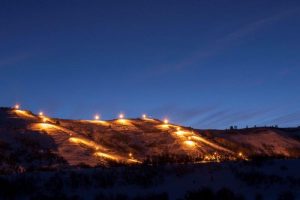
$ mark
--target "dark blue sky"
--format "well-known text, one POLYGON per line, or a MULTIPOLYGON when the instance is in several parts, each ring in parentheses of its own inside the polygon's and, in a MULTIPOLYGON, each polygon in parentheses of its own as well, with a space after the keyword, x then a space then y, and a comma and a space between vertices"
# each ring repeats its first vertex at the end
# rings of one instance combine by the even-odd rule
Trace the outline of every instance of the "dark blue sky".
POLYGON ((223 128, 232 125, 244 126, 253 125, 278 124, 282 126, 300 125, 300 1, 253 0, 249 1, 214 0, 206 1, 147 0, 127 1, 84 1, 74 0, 24 1, 2 0, 0 4, 0 106, 10 106, 19 101, 24 108, 37 112, 41 109, 48 114, 56 117, 82 119, 91 118, 97 111, 106 119, 114 118, 122 110, 128 117, 136 117, 143 113, 159 118, 167 116, 171 121, 200 128, 223 128))

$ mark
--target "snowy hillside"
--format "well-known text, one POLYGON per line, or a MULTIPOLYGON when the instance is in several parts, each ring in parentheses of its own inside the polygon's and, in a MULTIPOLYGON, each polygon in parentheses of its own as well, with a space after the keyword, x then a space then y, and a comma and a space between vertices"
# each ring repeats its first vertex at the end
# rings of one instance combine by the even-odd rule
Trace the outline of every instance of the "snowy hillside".
POLYGON ((300 143, 297 134, 299 130, 267 128, 261 128, 227 131, 197 130, 173 124, 165 123, 159 120, 147 118, 129 119, 117 119, 108 121, 94 120, 71 120, 55 119, 42 115, 36 115, 29 111, 6 108, 0 108, 0 135, 1 169, 3 173, 26 171, 36 169, 62 168, 72 166, 84 165, 91 166, 108 166, 118 164, 131 164, 165 162, 174 162, 178 163, 187 162, 211 162, 227 160, 246 160, 256 156, 267 156, 300 157, 300 143))

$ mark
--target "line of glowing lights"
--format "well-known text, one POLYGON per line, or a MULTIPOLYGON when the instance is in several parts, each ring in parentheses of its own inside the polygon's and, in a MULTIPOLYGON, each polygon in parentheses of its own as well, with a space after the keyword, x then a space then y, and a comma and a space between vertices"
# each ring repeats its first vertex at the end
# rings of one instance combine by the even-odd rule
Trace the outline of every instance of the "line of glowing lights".
MULTIPOLYGON (((43 121, 47 121, 47 119, 46 119, 43 111, 40 111, 38 114, 38 116, 43 117, 43 121)), ((13 108, 17 110, 20 110, 21 107, 20 104, 15 104, 13 108)), ((118 116, 119 119, 125 119, 125 115, 124 113, 120 113, 118 116)), ((97 115, 94 115, 94 120, 97 121, 101 119, 99 118, 101 118, 99 114, 95 114, 97 115)), ((145 114, 143 114, 142 117, 142 119, 151 119, 145 114)), ((169 124, 169 120, 165 118, 163 121, 164 124, 169 124)))

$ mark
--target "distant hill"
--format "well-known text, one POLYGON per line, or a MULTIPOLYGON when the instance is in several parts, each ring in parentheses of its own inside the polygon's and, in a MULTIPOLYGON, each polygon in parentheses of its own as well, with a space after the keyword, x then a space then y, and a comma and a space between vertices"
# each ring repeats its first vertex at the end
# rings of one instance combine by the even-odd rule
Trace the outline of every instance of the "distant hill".
POLYGON ((36 115, 29 111, 6 108, 0 108, 0 173, 10 173, 34 170, 43 170, 81 166, 108 166, 124 164, 139 164, 143 163, 154 164, 165 162, 183 163, 188 162, 217 162, 229 160, 246 160, 258 157, 278 157, 293 158, 300 157, 300 128, 283 129, 277 128, 253 128, 237 130, 198 130, 173 124, 166 124, 160 120, 148 118, 126 119, 118 119, 106 121, 94 120, 72 120, 56 119, 41 115, 36 115))

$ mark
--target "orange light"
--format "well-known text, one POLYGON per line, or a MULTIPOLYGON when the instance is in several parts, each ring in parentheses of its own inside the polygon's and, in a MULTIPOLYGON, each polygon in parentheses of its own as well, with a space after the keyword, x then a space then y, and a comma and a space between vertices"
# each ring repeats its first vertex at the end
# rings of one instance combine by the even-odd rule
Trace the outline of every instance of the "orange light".
POLYGON ((128 157, 133 157, 132 153, 127 154, 130 156, 128 157))
POLYGON ((192 141, 188 140, 184 142, 186 143, 184 144, 186 144, 191 147, 194 147, 195 145, 196 144, 192 141))
POLYGON ((143 119, 146 119, 147 117, 146 113, 145 115, 144 113, 142 116, 143 119))
MULTIPOLYGON (((40 123, 39 126, 40 128, 45 129, 52 129, 55 127, 53 125, 46 123, 40 123)), ((44 121, 44 120, 43 119, 43 121, 44 121)))
POLYGON ((177 127, 177 131, 180 131, 182 129, 179 127, 177 127))
POLYGON ((39 112, 39 116, 43 116, 45 114, 43 112, 39 112))
POLYGON ((118 161, 118 157, 117 159, 115 156, 107 154, 108 153, 99 152, 94 153, 95 156, 101 157, 113 160, 118 161))
POLYGON ((168 124, 169 122, 169 120, 168 119, 164 119, 163 123, 164 121, 164 124, 168 124))
POLYGON ((237 154, 241 157, 244 155, 242 154, 244 153, 240 152, 237 154))
POLYGON ((44 117, 43 120, 44 123, 47 122, 47 118, 44 117))
POLYGON ((187 134, 187 132, 179 130, 179 131, 174 132, 179 136, 183 136, 186 132, 187 134))
POLYGON ((95 120, 99 120, 100 118, 100 117, 97 113, 94 117, 95 120))
POLYGON ((124 114, 122 113, 120 114, 119 115, 119 119, 124 119, 124 114))
POLYGON ((18 104, 17 104, 13 107, 16 109, 20 109, 20 105, 18 104))

